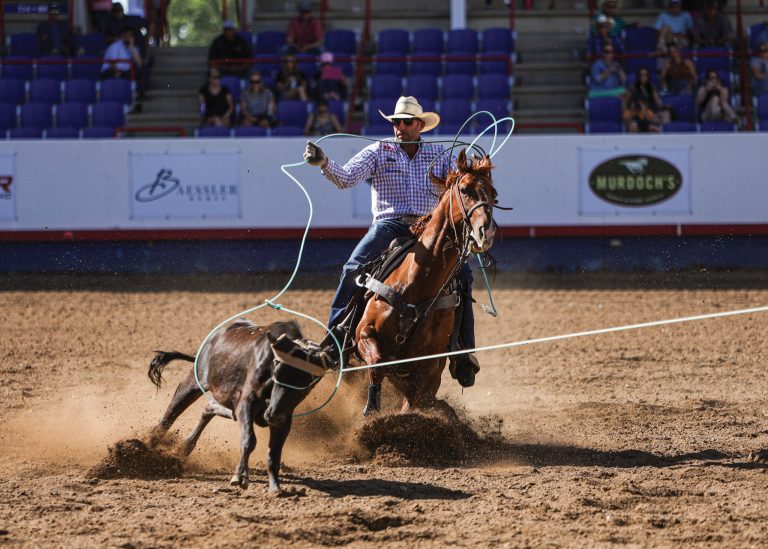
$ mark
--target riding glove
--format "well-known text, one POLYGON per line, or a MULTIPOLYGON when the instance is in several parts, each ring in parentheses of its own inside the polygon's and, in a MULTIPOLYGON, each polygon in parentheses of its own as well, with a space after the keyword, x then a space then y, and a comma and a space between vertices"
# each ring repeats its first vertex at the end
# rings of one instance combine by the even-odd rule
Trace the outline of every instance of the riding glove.
POLYGON ((316 166, 322 166, 326 162, 327 158, 325 154, 320 147, 310 141, 308 141, 303 157, 306 162, 311 165, 316 166))

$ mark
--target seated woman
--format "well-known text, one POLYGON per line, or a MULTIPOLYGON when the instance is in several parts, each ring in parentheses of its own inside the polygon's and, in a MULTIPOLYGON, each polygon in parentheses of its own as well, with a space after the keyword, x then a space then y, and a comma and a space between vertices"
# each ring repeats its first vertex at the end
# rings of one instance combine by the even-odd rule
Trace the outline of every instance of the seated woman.
POLYGON ((693 62, 689 59, 683 58, 678 45, 671 44, 669 47, 669 57, 662 69, 660 75, 660 79, 663 90, 675 95, 686 94, 692 94, 694 85, 696 80, 696 71, 693 62))
POLYGON ((319 100, 340 100, 346 98, 347 85, 347 80, 339 66, 334 65, 334 55, 330 52, 324 52, 320 57, 321 67, 315 76, 316 86, 316 95, 319 100))
POLYGON ((307 81, 305 75, 299 70, 295 55, 290 54, 285 56, 283 64, 276 78, 276 87, 278 94, 280 100, 296 100, 307 101, 308 97, 307 88, 307 81))
POLYGON ((318 136, 327 135, 336 132, 340 132, 342 129, 341 124, 335 114, 331 113, 327 102, 321 99, 317 104, 313 113, 309 114, 304 130, 305 135, 312 136, 318 136))
POLYGON ((260 72, 255 71, 250 74, 248 87, 240 96, 241 126, 260 126, 266 128, 271 127, 274 123, 274 114, 276 110, 275 102, 271 90, 265 87, 260 72))
POLYGON ((703 81, 698 90, 696 96, 696 105, 701 117, 701 122, 722 121, 726 121, 734 124, 738 124, 739 120, 729 102, 729 93, 727 88, 722 85, 717 71, 710 69, 707 73, 706 80, 703 81))
POLYGON ((628 90, 627 99, 627 107, 624 113, 624 118, 628 132, 634 133, 641 132, 645 133, 650 132, 656 133, 660 132, 661 124, 669 121, 668 111, 664 107, 657 91, 650 80, 650 75, 647 68, 643 67, 638 70, 635 84, 628 90))
POLYGON ((220 126, 229 126, 233 109, 233 101, 232 96, 228 88, 221 84, 220 75, 218 69, 211 69, 206 84, 199 89, 198 94, 198 98, 203 119, 202 121, 203 125, 220 126))

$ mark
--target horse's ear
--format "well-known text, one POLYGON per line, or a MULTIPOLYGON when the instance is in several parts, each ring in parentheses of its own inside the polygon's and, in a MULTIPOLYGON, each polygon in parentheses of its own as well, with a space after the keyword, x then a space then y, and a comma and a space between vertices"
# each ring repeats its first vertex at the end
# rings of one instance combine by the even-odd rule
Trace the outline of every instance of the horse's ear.
POLYGON ((462 149, 459 154, 457 160, 457 165, 458 171, 463 173, 467 170, 466 155, 466 150, 462 149))
POLYGON ((434 175, 434 174, 431 170, 430 173, 430 179, 433 185, 434 185, 438 188, 441 193, 448 189, 447 188, 445 180, 441 179, 434 175))

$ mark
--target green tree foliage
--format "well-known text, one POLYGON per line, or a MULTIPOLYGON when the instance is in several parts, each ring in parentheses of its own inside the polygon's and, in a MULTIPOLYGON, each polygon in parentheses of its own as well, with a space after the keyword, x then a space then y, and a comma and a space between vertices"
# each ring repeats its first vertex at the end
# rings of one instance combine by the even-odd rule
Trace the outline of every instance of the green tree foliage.
POLYGON ((221 5, 220 0, 175 0, 170 2, 168 12, 169 31, 171 36, 171 46, 206 46, 210 44, 214 37, 221 33, 221 5))

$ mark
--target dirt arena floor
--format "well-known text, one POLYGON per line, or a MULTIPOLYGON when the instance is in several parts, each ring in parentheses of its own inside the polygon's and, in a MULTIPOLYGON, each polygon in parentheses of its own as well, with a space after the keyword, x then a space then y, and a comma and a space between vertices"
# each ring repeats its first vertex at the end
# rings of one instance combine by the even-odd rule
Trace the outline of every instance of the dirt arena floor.
MULTIPOLYGON (((253 276, 208 278, 5 277, 0 283, 0 305, 3 315, 0 354, 0 546, 118 547, 343 545, 460 546, 765 546, 768 535, 768 467, 749 461, 749 452, 768 446, 768 312, 609 334, 483 353, 477 386, 464 391, 445 373, 441 394, 484 440, 461 455, 436 448, 439 466, 414 459, 402 445, 398 454, 363 449, 362 385, 351 382, 322 414, 296 423, 284 454, 283 493, 278 497, 267 495, 264 432, 252 460, 251 486, 245 492, 227 485, 239 453, 235 422, 214 419, 179 478, 93 478, 87 474, 117 441, 144 436, 160 417, 188 364, 174 362, 166 370, 167 384, 157 392, 145 374, 154 349, 194 352, 209 330, 225 318, 276 294, 282 279, 253 276)), ((673 275, 499 276, 495 294, 499 318, 477 313, 478 345, 484 345, 678 317, 768 305, 768 274, 701 274, 673 275)), ((301 287, 282 296, 281 304, 324 319, 333 279, 304 278, 301 287)), ((185 437, 202 407, 202 399, 176 424, 185 437)), ((264 312, 250 317, 261 324, 285 318, 284 313, 264 312)), ((313 403, 326 398, 333 384, 328 378, 311 397, 313 403)), ((386 383, 388 414, 398 405, 386 383)), ((373 421, 385 431, 391 415, 373 421)), ((431 421, 420 421, 416 428, 428 431, 431 421)), ((478 287, 478 303, 487 300, 478 287)), ((318 335, 303 321, 308 335, 318 335)))

